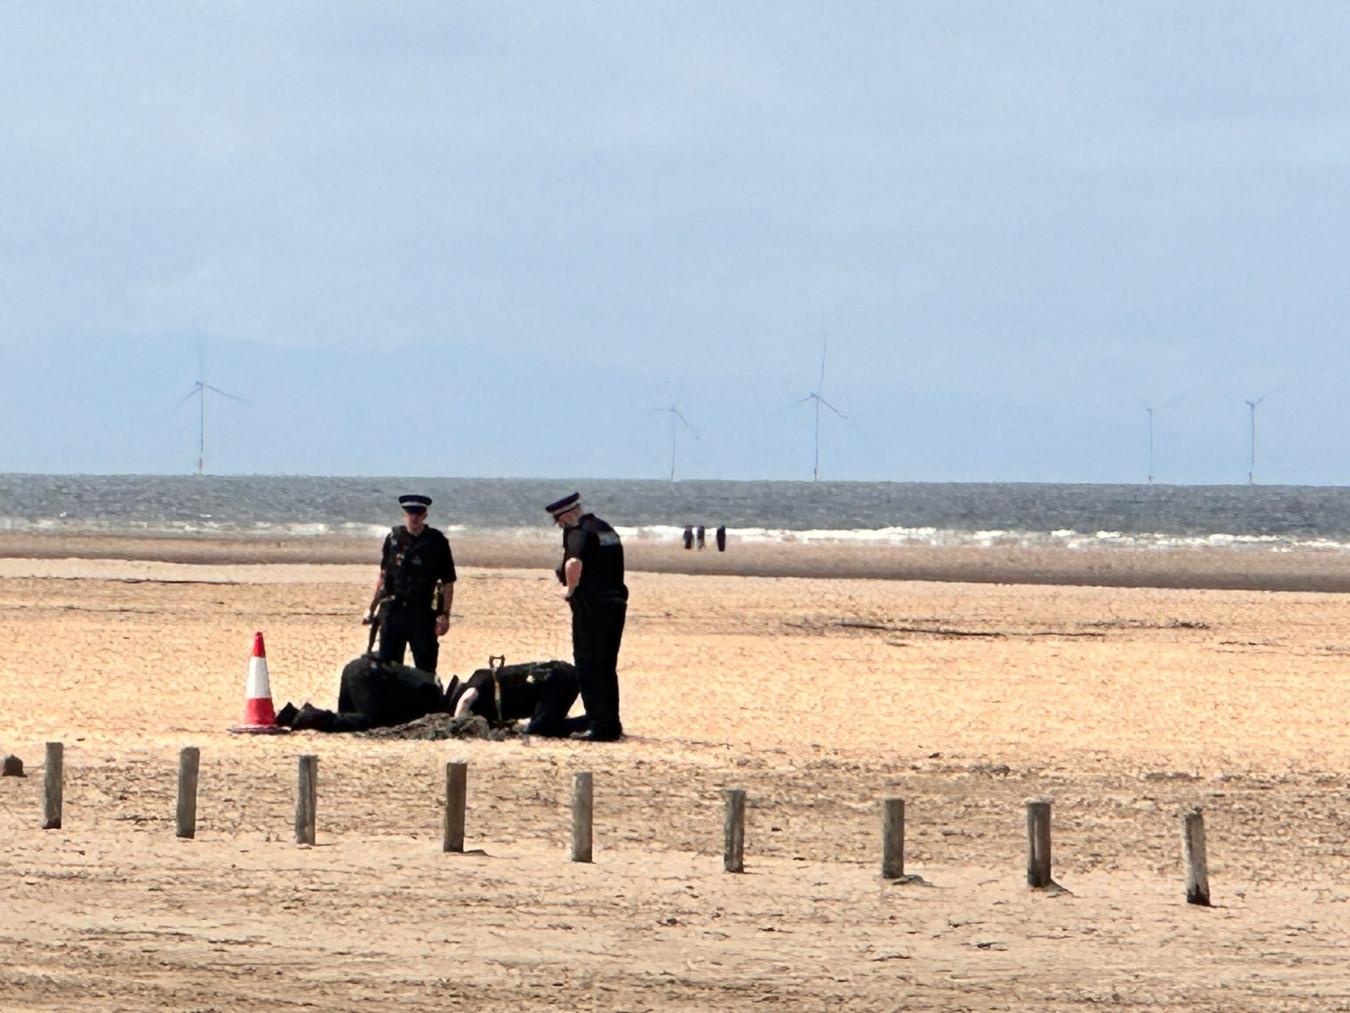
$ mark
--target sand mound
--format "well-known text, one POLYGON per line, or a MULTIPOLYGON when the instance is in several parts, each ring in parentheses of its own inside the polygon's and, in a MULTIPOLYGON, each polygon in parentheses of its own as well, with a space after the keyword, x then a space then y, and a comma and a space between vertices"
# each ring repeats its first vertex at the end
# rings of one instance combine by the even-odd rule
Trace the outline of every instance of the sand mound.
POLYGON ((433 714, 399 725, 355 733, 361 737, 380 739, 422 740, 477 739, 501 741, 517 735, 513 729, 503 727, 493 728, 485 719, 478 715, 454 716, 447 714, 433 714))

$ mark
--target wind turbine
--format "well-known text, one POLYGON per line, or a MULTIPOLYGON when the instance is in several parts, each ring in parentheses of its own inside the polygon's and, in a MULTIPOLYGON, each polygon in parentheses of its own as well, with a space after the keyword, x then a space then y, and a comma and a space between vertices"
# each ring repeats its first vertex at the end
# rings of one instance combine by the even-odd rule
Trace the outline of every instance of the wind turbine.
POLYGON ((1268 392, 1253 400, 1245 400, 1249 408, 1250 424, 1250 450, 1249 485, 1254 485, 1254 479, 1256 455, 1256 407, 1268 397, 1277 392, 1278 388, 1268 392))
POLYGON ((656 409, 652 414, 666 414, 670 415, 671 439, 671 459, 669 479, 672 483, 675 479, 677 439, 680 425, 687 429, 696 439, 700 439, 697 432, 679 410, 677 397, 676 402, 664 408, 656 409))
POLYGON ((206 395, 208 391, 229 399, 238 401, 243 400, 206 382, 203 378, 199 378, 195 383, 192 390, 184 397, 180 405, 195 397, 199 397, 199 458, 197 464, 197 474, 201 476, 204 472, 204 452, 205 414, 206 395))
POLYGON ((822 352, 819 381, 816 389, 800 400, 799 404, 814 400, 814 453, 813 482, 819 481, 819 442, 820 410, 823 405, 843 420, 848 420, 846 416, 826 400, 823 396, 823 386, 825 371, 828 335, 826 335, 822 344, 822 352))
POLYGON ((1160 411, 1172 407, 1184 399, 1188 395, 1182 394, 1157 409, 1146 400, 1141 397, 1149 420, 1149 448, 1148 483, 1153 484, 1155 477, 1154 471, 1155 449, 1155 411, 1160 411))

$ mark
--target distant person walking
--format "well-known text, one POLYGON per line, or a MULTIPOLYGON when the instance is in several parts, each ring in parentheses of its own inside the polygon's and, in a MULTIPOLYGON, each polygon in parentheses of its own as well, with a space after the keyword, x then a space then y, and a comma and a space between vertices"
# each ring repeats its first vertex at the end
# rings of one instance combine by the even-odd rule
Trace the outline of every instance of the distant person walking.
POLYGON ((426 524, 427 510, 432 501, 426 495, 412 494, 398 498, 404 512, 405 524, 392 527, 383 544, 380 574, 369 620, 379 622, 380 640, 378 658, 402 665, 407 647, 411 646, 414 667, 425 672, 436 673, 440 639, 448 630, 456 573, 450 545, 443 532, 426 524))
POLYGON ((697 549, 701 551, 705 548, 706 540, 706 534, 704 525, 697 525, 696 534, 696 543, 697 549))
POLYGON ((686 525, 683 532, 683 546, 685 550, 691 550, 693 546, 694 536, 692 526, 686 525))
POLYGON ((718 525, 715 536, 717 548, 719 552, 724 552, 726 548, 726 539, 727 537, 725 525, 718 525))
POLYGON ((575 733, 572 737, 594 741, 615 741, 623 736, 619 712, 619 691, 617 661, 626 618, 628 590, 624 581, 624 555, 620 537, 608 523, 582 509, 579 493, 573 493, 545 507, 563 531, 563 563, 556 571, 571 609, 574 662, 581 696, 590 725, 585 731, 575 733))

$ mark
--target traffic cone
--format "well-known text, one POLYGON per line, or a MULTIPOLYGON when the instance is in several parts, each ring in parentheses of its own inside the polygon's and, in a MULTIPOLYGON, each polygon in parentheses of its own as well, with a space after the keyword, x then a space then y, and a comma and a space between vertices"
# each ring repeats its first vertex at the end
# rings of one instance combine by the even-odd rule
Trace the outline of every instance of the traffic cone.
POLYGON ((262 632, 256 632, 246 686, 246 695, 242 724, 229 730, 238 733, 269 734, 285 733, 291 730, 276 724, 276 717, 272 701, 262 632))

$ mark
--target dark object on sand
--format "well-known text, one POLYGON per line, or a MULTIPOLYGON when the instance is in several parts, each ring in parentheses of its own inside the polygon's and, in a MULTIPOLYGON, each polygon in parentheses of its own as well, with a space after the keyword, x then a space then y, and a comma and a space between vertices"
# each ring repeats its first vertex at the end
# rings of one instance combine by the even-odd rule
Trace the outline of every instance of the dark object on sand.
POLYGON ((3 761, 3 770, 0 776, 15 777, 22 777, 26 776, 24 772, 22 759, 14 755, 7 755, 3 761))
POLYGON ((296 730, 315 730, 329 732, 353 732, 404 724, 426 715, 446 711, 445 696, 434 675, 408 666, 382 661, 368 654, 349 662, 342 672, 337 712, 314 707, 307 702, 299 709, 289 702, 277 713, 277 724, 296 730))
POLYGON ((339 714, 363 714, 373 727, 396 725, 445 709, 444 695, 436 678, 432 673, 365 654, 345 665, 341 678, 338 706, 339 714))
POLYGON ((719 525, 715 535, 717 548, 719 552, 724 552, 726 548, 726 530, 725 525, 719 525))
POLYGON ((705 529, 704 525, 698 525, 695 536, 697 549, 700 550, 704 549, 706 544, 705 535, 705 529))
POLYGON ((485 719, 478 715, 456 716, 444 712, 425 716, 404 724, 359 733, 362 737, 381 739, 424 740, 431 741, 451 739, 476 739, 503 741, 512 734, 508 729, 491 727, 485 719))
POLYGON ((511 723, 525 718, 546 723, 558 707, 563 708, 556 718, 561 720, 576 700, 578 693, 575 667, 569 663, 555 660, 506 665, 504 657, 491 658, 488 668, 478 669, 461 685, 454 679, 447 691, 448 711, 456 711, 462 698, 472 689, 476 694, 467 712, 481 716, 493 725, 511 723))
POLYGON ((683 543, 684 549, 689 550, 693 548, 694 536, 692 526, 687 525, 684 529, 683 534, 683 543))
POLYGON ((506 666, 502 657, 494 657, 489 667, 475 671, 464 683, 454 676, 444 691, 433 674, 366 655, 347 663, 342 673, 337 712, 318 708, 307 702, 300 709, 288 702, 277 714, 277 724, 293 729, 332 732, 366 732, 376 729, 392 729, 388 737, 431 738, 483 737, 469 718, 480 719, 487 728, 507 726, 527 717, 540 725, 539 734, 564 734, 574 729, 566 724, 566 715, 579 693, 574 665, 559 661, 545 661, 506 666), (407 728, 404 735, 393 734, 392 730, 424 720, 425 727, 407 728), (459 706, 469 690, 474 691, 469 703, 459 706))

